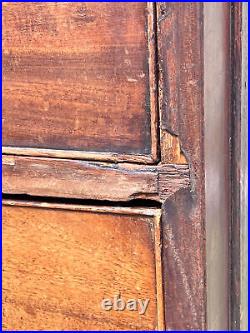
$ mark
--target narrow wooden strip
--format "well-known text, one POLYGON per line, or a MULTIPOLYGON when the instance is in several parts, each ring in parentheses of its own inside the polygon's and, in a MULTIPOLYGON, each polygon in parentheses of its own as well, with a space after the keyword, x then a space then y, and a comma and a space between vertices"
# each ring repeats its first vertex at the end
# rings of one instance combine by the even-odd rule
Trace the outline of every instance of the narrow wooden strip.
POLYGON ((156 9, 154 3, 149 2, 147 3, 148 15, 148 38, 149 54, 148 58, 149 68, 149 80, 150 102, 150 106, 151 114, 150 112, 151 122, 151 157, 153 161, 157 161, 159 157, 158 154, 159 153, 158 148, 158 114, 157 81, 156 58, 156 46, 155 23, 155 13, 156 9))
MULTIPOLYGON (((162 225, 163 243, 163 276, 165 303, 166 330, 206 330, 206 290, 205 279, 206 263, 205 258, 204 197, 204 143, 203 132, 204 128, 203 107, 203 3, 185 3, 157 2, 157 11, 158 51, 159 73, 159 104, 161 139, 161 163, 169 163, 170 150, 174 148, 172 155, 175 163, 183 159, 182 152, 190 167, 190 187, 185 189, 180 188, 172 195, 167 197, 163 207, 162 225), (173 136, 172 145, 168 145, 169 135, 173 136)), ((162 183, 168 179, 167 173, 165 177, 161 176, 162 183)))
POLYGON ((162 202, 170 195, 181 187, 187 187, 189 184, 189 173, 187 165, 149 166, 142 166, 133 164, 125 163, 116 164, 87 162, 75 160, 64 160, 49 158, 45 158, 3 155, 2 163, 3 183, 3 193, 10 194, 24 194, 36 196, 71 198, 99 200, 120 201, 126 201, 134 199, 147 199, 156 200, 162 202))
POLYGON ((16 200, 4 199, 2 202, 3 205, 13 206, 30 207, 34 207, 52 209, 61 209, 78 211, 91 212, 106 213, 130 215, 151 216, 155 216, 160 214, 160 209, 154 208, 129 207, 103 206, 86 205, 76 204, 50 203, 45 201, 41 202, 22 200, 16 200))
POLYGON ((129 162, 138 163, 149 164, 154 162, 151 156, 144 155, 130 154, 123 154, 104 152, 91 152, 71 150, 41 149, 43 148, 32 148, 18 147, 2 146, 2 153, 7 154, 12 154, 24 156, 45 157, 49 157, 71 159, 93 160, 102 161, 106 161, 121 162, 125 161, 129 162))
POLYGON ((157 328, 160 332, 165 330, 164 307, 164 302, 163 285, 162 264, 162 248, 161 227, 161 210, 155 218, 155 251, 156 273, 156 281, 157 303, 157 315, 158 319, 157 321, 158 323, 157 328))

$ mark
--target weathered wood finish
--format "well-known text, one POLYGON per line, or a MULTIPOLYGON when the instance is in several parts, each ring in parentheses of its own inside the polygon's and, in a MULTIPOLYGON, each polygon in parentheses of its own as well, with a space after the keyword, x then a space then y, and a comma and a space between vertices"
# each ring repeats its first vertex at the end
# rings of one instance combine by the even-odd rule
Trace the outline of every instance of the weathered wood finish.
POLYGON ((104 3, 70 3, 64 2, 24 3, 3 3, 3 144, 7 153, 9 147, 17 153, 24 148, 28 155, 38 154, 56 155, 60 153, 60 157, 93 158, 100 152, 103 159, 117 158, 134 160, 137 155, 139 160, 152 161, 157 158, 157 130, 155 56, 153 5, 145 3, 118 4, 104 3))
POLYGON ((231 242, 231 314, 231 330, 248 330, 248 226, 247 228, 248 220, 248 153, 248 75, 248 3, 235 2, 232 6, 232 23, 233 21, 231 36, 232 50, 231 54, 232 64, 232 219, 231 242))
MULTIPOLYGON (((166 328, 170 330, 198 330, 205 329, 206 325, 205 253, 204 207, 203 126, 203 45, 202 41, 203 31, 203 3, 157 3, 158 39, 158 48, 160 71, 160 112, 161 140, 164 140, 164 133, 170 133, 178 139, 180 148, 190 167, 190 179, 191 183, 189 189, 180 189, 166 200, 163 206, 162 232, 163 242, 163 280, 165 292, 165 308, 166 328)), ((161 157, 163 162, 167 159, 167 151, 164 151, 164 142, 162 141, 161 157)))
POLYGON ((160 249, 159 228, 159 210, 151 210, 152 216, 143 215, 143 211, 139 212, 128 209, 122 211, 106 208, 101 209, 97 212, 88 208, 43 204, 28 203, 6 202, 3 209, 3 328, 11 330, 139 330, 162 329, 162 300, 159 295, 161 284, 157 279, 161 273, 159 258, 160 249), (137 311, 103 311, 100 305, 103 298, 111 298, 119 293, 125 300, 133 298, 150 299, 148 309, 144 315, 139 315, 137 311))
POLYGON ((241 120, 240 122, 241 114, 241 61, 242 57, 241 40, 241 30, 242 20, 241 13, 243 4, 239 3, 232 6, 232 15, 234 19, 232 30, 234 46, 232 50, 233 71, 232 74, 233 83, 232 88, 233 103, 232 110, 232 132, 233 136, 232 141, 232 162, 234 167, 232 169, 232 202, 234 203, 232 206, 232 214, 231 241, 231 251, 232 255, 231 262, 231 285, 232 289, 231 298, 231 324, 233 330, 240 330, 240 294, 241 290, 240 285, 240 261, 239 259, 240 249, 240 185, 241 177, 240 173, 241 163, 241 151, 240 147, 241 143, 241 120))
POLYGON ((40 196, 87 199, 117 201, 128 201, 134 199, 149 199, 164 202, 165 199, 179 189, 189 187, 190 183, 189 178, 189 168, 185 165, 160 165, 153 167, 125 163, 115 164, 95 162, 88 162, 72 160, 64 160, 48 158, 41 158, 18 156, 4 156, 2 157, 3 193, 10 194, 24 194, 40 196))

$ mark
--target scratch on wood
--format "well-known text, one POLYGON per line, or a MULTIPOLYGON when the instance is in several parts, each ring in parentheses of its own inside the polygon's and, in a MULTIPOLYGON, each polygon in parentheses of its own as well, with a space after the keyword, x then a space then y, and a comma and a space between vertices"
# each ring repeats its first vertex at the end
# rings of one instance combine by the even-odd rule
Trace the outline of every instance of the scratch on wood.
POLYGON ((169 248, 174 259, 176 266, 177 271, 178 270, 177 275, 178 273, 179 278, 181 278, 181 282, 180 282, 184 288, 186 297, 188 298, 189 302, 190 310, 192 314, 195 319, 196 322, 197 320, 197 312, 196 310, 194 297, 192 294, 192 290, 190 287, 186 271, 185 272, 185 267, 184 263, 181 258, 182 256, 179 252, 177 247, 175 246, 175 242, 173 233, 172 229, 170 225, 166 225, 166 227, 164 231, 166 235, 166 238, 168 241, 169 248))
POLYGON ((2 160, 2 164, 5 165, 15 166, 15 158, 13 157, 4 157, 2 160))

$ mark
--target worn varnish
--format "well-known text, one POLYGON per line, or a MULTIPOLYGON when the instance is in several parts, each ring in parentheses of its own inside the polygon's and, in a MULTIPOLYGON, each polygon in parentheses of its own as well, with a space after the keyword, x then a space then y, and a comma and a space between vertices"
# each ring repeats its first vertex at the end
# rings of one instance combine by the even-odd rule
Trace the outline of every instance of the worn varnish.
POLYGON ((64 2, 24 3, 3 3, 3 145, 12 148, 17 147, 17 152, 40 155, 38 153, 63 157, 99 158, 95 153, 100 151, 100 159, 134 159, 150 161, 156 159, 156 114, 154 61, 153 5, 144 3, 119 4, 103 3, 68 3, 64 2))
MULTIPOLYGON (((168 163, 168 146, 164 141, 166 134, 171 133, 175 138, 190 167, 190 187, 185 189, 180 188, 172 195, 168 197, 163 206, 162 228, 163 232, 163 252, 164 268, 163 275, 165 298, 166 330, 204 330, 206 326, 205 247, 204 202, 204 145, 203 72, 203 3, 157 3, 158 50, 160 69, 160 79, 159 84, 160 100, 161 154, 162 162, 168 163)), ((177 162, 181 155, 178 151, 176 155, 177 162)))
POLYGON ((232 194, 231 199, 232 203, 231 252, 231 261, 230 266, 231 274, 230 297, 231 311, 230 315, 231 319, 231 330, 240 331, 248 330, 248 238, 248 203, 247 205, 248 197, 248 142, 247 138, 248 136, 248 75, 248 32, 247 28, 248 22, 248 3, 235 2, 231 8, 231 14, 233 23, 231 30, 231 39, 232 47, 231 51, 232 71, 232 127, 231 131, 232 137, 232 152, 232 168, 231 172, 232 182, 232 194))
POLYGON ((128 201, 134 199, 148 199, 163 202, 171 195, 181 188, 186 188, 190 186, 189 173, 189 169, 187 165, 167 165, 147 166, 125 163, 118 163, 90 162, 65 159, 44 158, 20 156, 10 156, 3 155, 2 160, 2 170, 3 180, 2 189, 4 194, 25 194, 39 196, 73 198, 99 200, 120 201, 128 201))
POLYGON ((78 330, 146 330, 162 328, 162 314, 159 221, 159 211, 155 209, 117 209, 36 203, 5 202, 3 212, 3 328, 10 330, 78 330), (125 300, 133 298, 150 299, 149 305, 145 315, 139 315, 137 311, 103 311, 99 305, 103 298, 111 298, 119 293, 125 300))

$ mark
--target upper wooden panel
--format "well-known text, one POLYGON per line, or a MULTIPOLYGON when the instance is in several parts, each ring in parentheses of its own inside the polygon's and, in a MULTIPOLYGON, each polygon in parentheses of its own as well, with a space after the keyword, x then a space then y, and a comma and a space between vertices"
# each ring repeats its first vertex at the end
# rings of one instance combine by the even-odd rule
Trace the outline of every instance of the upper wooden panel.
POLYGON ((22 153, 72 157, 94 158, 107 159, 111 158, 152 160, 156 158, 156 126, 154 70, 153 5, 145 3, 74 3, 60 2, 28 3, 3 3, 3 145, 22 153))
POLYGON ((160 256, 159 211, 146 209, 142 210, 125 208, 121 209, 33 203, 7 203, 19 206, 3 205, 3 328, 13 330, 150 330, 162 327, 160 256), (118 311, 112 310, 106 311, 101 307, 101 303, 104 298, 112 299, 119 294, 123 300, 134 299, 149 299, 148 307, 144 314, 130 310, 118 311))

